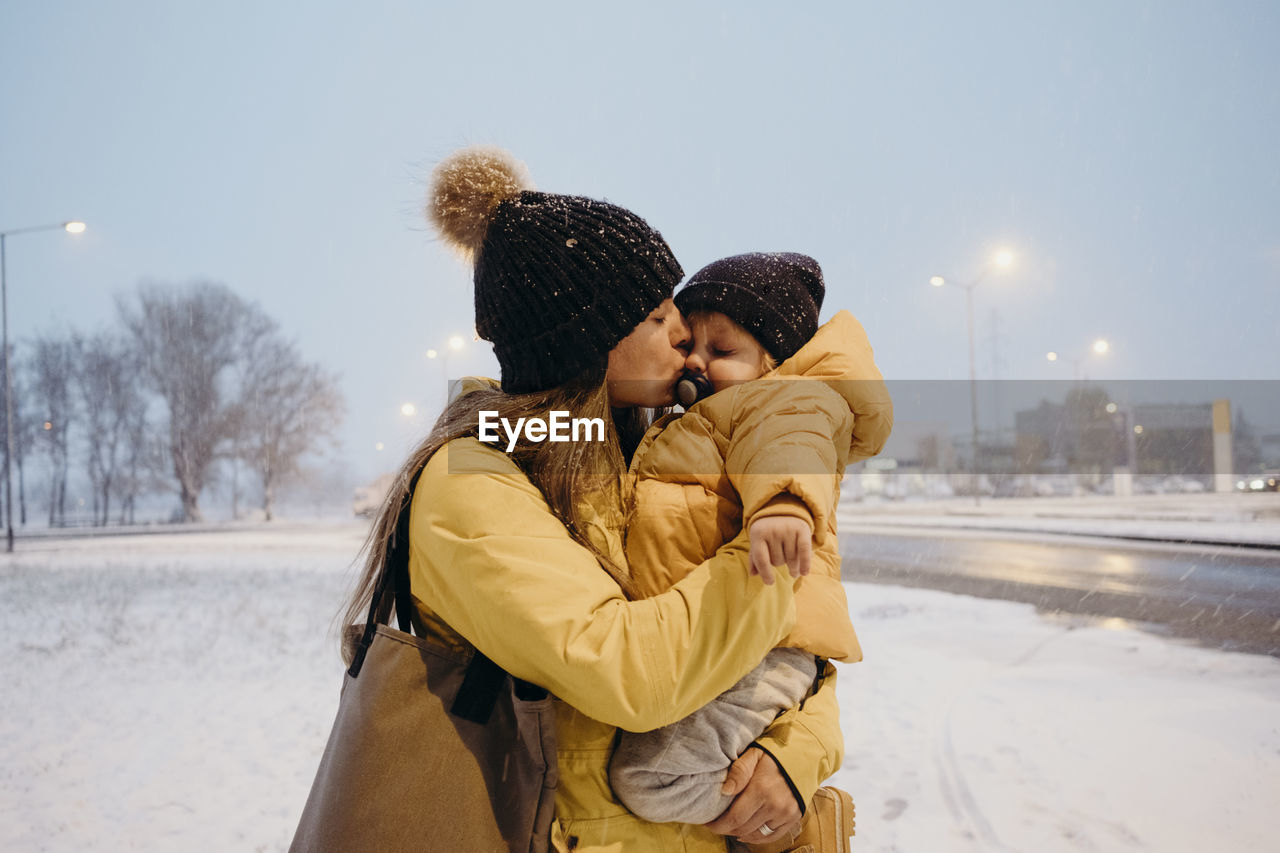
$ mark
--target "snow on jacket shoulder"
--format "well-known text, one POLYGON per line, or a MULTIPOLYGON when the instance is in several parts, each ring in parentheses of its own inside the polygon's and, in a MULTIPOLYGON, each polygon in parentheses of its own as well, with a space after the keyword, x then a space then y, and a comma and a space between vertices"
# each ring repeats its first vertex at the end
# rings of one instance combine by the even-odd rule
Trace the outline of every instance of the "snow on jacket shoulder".
POLYGON ((687 413, 658 421, 641 444, 632 467, 634 503, 627 536, 627 556, 634 578, 648 596, 669 588, 757 517, 787 515, 801 518, 813 526, 815 546, 811 575, 797 582, 797 627, 782 643, 842 661, 860 661, 861 650, 848 616, 847 600, 841 583, 834 514, 843 469, 851 461, 880 451, 892 427, 892 404, 860 323, 844 310, 823 326, 801 350, 765 377, 723 390, 693 406, 687 413))

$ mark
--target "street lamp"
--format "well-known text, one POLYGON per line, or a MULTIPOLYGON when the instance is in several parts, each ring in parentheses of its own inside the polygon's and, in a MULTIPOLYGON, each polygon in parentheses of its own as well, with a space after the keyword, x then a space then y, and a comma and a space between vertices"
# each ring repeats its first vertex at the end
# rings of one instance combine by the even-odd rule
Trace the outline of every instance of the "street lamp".
POLYGON ((1117 475, 1114 480, 1114 489, 1117 496, 1129 497, 1132 493, 1134 479, 1137 474, 1137 459, 1136 438, 1144 432, 1143 426, 1136 423, 1136 408, 1130 404, 1122 405, 1109 401, 1105 408, 1108 413, 1117 418, 1125 438, 1126 465, 1123 480, 1117 475))
POLYGON ((73 220, 55 224, 21 228, 0 232, 0 326, 2 330, 0 345, 3 353, 4 387, 6 423, 5 476, 6 552, 12 553, 14 549, 14 534, 12 516, 11 460, 14 451, 14 435, 12 413, 12 382, 7 327, 7 290, 5 241, 10 236, 41 231, 62 230, 72 234, 81 234, 87 227, 83 221, 73 220))
POLYGON ((452 335, 448 339, 443 353, 433 349, 428 349, 426 353, 427 358, 433 360, 441 358, 445 384, 445 394, 442 410, 447 407, 449 400, 449 384, 448 363, 450 352, 457 352, 462 350, 465 345, 463 337, 459 335, 452 335))
POLYGON ((979 452, 976 389, 976 367, 974 334, 973 291, 993 268, 1006 269, 1012 265, 1014 257, 1009 249, 998 249, 991 257, 974 278, 968 282, 955 282, 938 275, 932 276, 929 281, 932 286, 940 288, 949 284, 959 287, 965 292, 968 336, 971 418, 972 461, 971 465, 973 494, 975 505, 980 505, 980 500, 977 487, 977 473, 979 452))
MULTIPOLYGON (((1104 355, 1108 353, 1110 348, 1110 343, 1106 339, 1098 338, 1092 343, 1089 350, 1089 354, 1100 355, 1104 355)), ((1073 366, 1073 379, 1078 382, 1082 379, 1081 364, 1083 356, 1071 358, 1073 366)), ((1060 352, 1055 351, 1051 351, 1046 354, 1046 359, 1051 362, 1058 362, 1061 358, 1060 352)))

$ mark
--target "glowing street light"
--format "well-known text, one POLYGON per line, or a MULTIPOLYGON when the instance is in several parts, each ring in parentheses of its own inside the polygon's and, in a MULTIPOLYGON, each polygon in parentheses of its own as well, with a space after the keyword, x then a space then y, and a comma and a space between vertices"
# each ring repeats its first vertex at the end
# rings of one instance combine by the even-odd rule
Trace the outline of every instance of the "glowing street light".
MULTIPOLYGON (((1111 346, 1108 340, 1098 337, 1090 346, 1087 354, 1102 355, 1109 353, 1111 346)), ((1082 377, 1081 364, 1084 356, 1070 358, 1073 365, 1073 380, 1079 382, 1082 377)), ((1062 357, 1058 351, 1051 351, 1046 354, 1046 360, 1053 362, 1059 361, 1062 357)))
POLYGON ((405 402, 400 408, 401 414, 407 417, 413 417, 416 413, 416 406, 410 402, 405 402))
POLYGON ((928 280, 931 285, 938 288, 952 284, 964 290, 966 298, 971 409, 971 432, 973 460, 971 465, 972 475, 972 483, 975 505, 980 503, 977 487, 977 473, 979 449, 976 392, 976 369, 973 309, 973 291, 992 268, 1007 269, 1012 265, 1014 258, 1013 252, 1005 247, 996 251, 973 279, 968 282, 953 282, 942 276, 934 275, 928 280))
POLYGON ((2 330, 0 337, 0 350, 3 354, 4 386, 6 422, 5 479, 5 501, 7 552, 14 551, 14 535, 12 519, 11 458, 14 453, 14 437, 12 415, 12 387, 7 328, 7 292, 5 244, 6 238, 20 234, 52 230, 63 230, 72 234, 81 234, 87 229, 85 223, 77 219, 55 224, 36 226, 0 231, 0 326, 2 330))
POLYGON ((434 348, 426 350, 426 357, 431 360, 440 359, 445 382, 445 397, 442 409, 449 403, 449 373, 448 369, 449 357, 451 353, 461 351, 465 346, 465 339, 460 335, 455 334, 448 338, 442 352, 434 348))

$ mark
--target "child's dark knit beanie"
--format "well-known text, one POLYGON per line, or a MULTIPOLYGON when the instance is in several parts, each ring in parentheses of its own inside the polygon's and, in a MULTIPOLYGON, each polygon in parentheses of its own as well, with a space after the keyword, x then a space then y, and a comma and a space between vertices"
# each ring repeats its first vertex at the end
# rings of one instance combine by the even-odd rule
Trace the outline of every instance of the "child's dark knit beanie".
POLYGON ((727 315, 753 335, 771 356, 780 361, 787 359, 809 340, 818 329, 819 311, 826 291, 820 266, 815 259, 799 253, 749 253, 728 257, 711 263, 694 274, 675 297, 676 306, 686 315, 698 310, 716 311, 727 315))
POLYGON ((427 213, 446 239, 473 258, 476 332, 492 344, 501 369, 502 389, 511 394, 551 389, 602 363, 610 350, 669 296, 684 273, 661 235, 638 216, 616 205, 586 198, 528 190, 522 165, 498 148, 471 148, 457 152, 435 170, 427 213))

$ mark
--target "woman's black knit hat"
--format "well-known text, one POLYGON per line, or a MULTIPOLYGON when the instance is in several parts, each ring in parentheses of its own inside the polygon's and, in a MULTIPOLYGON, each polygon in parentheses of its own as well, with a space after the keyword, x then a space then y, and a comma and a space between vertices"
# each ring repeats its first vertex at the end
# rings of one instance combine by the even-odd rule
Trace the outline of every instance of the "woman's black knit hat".
POLYGON ((666 242, 638 216, 618 206, 586 198, 532 191, 524 166, 499 148, 464 148, 440 164, 434 171, 427 214, 442 236, 474 262, 475 316, 478 336, 492 342, 501 370, 502 389, 512 394, 551 389, 602 363, 608 352, 670 294, 683 273, 666 242))
POLYGON ((825 286, 820 266, 815 259, 799 253, 749 253, 728 257, 711 263, 694 274, 674 298, 677 306, 684 315, 699 310, 716 311, 727 315, 753 335, 771 356, 780 361, 790 357, 813 336, 818 327, 819 313, 825 293, 825 286))

